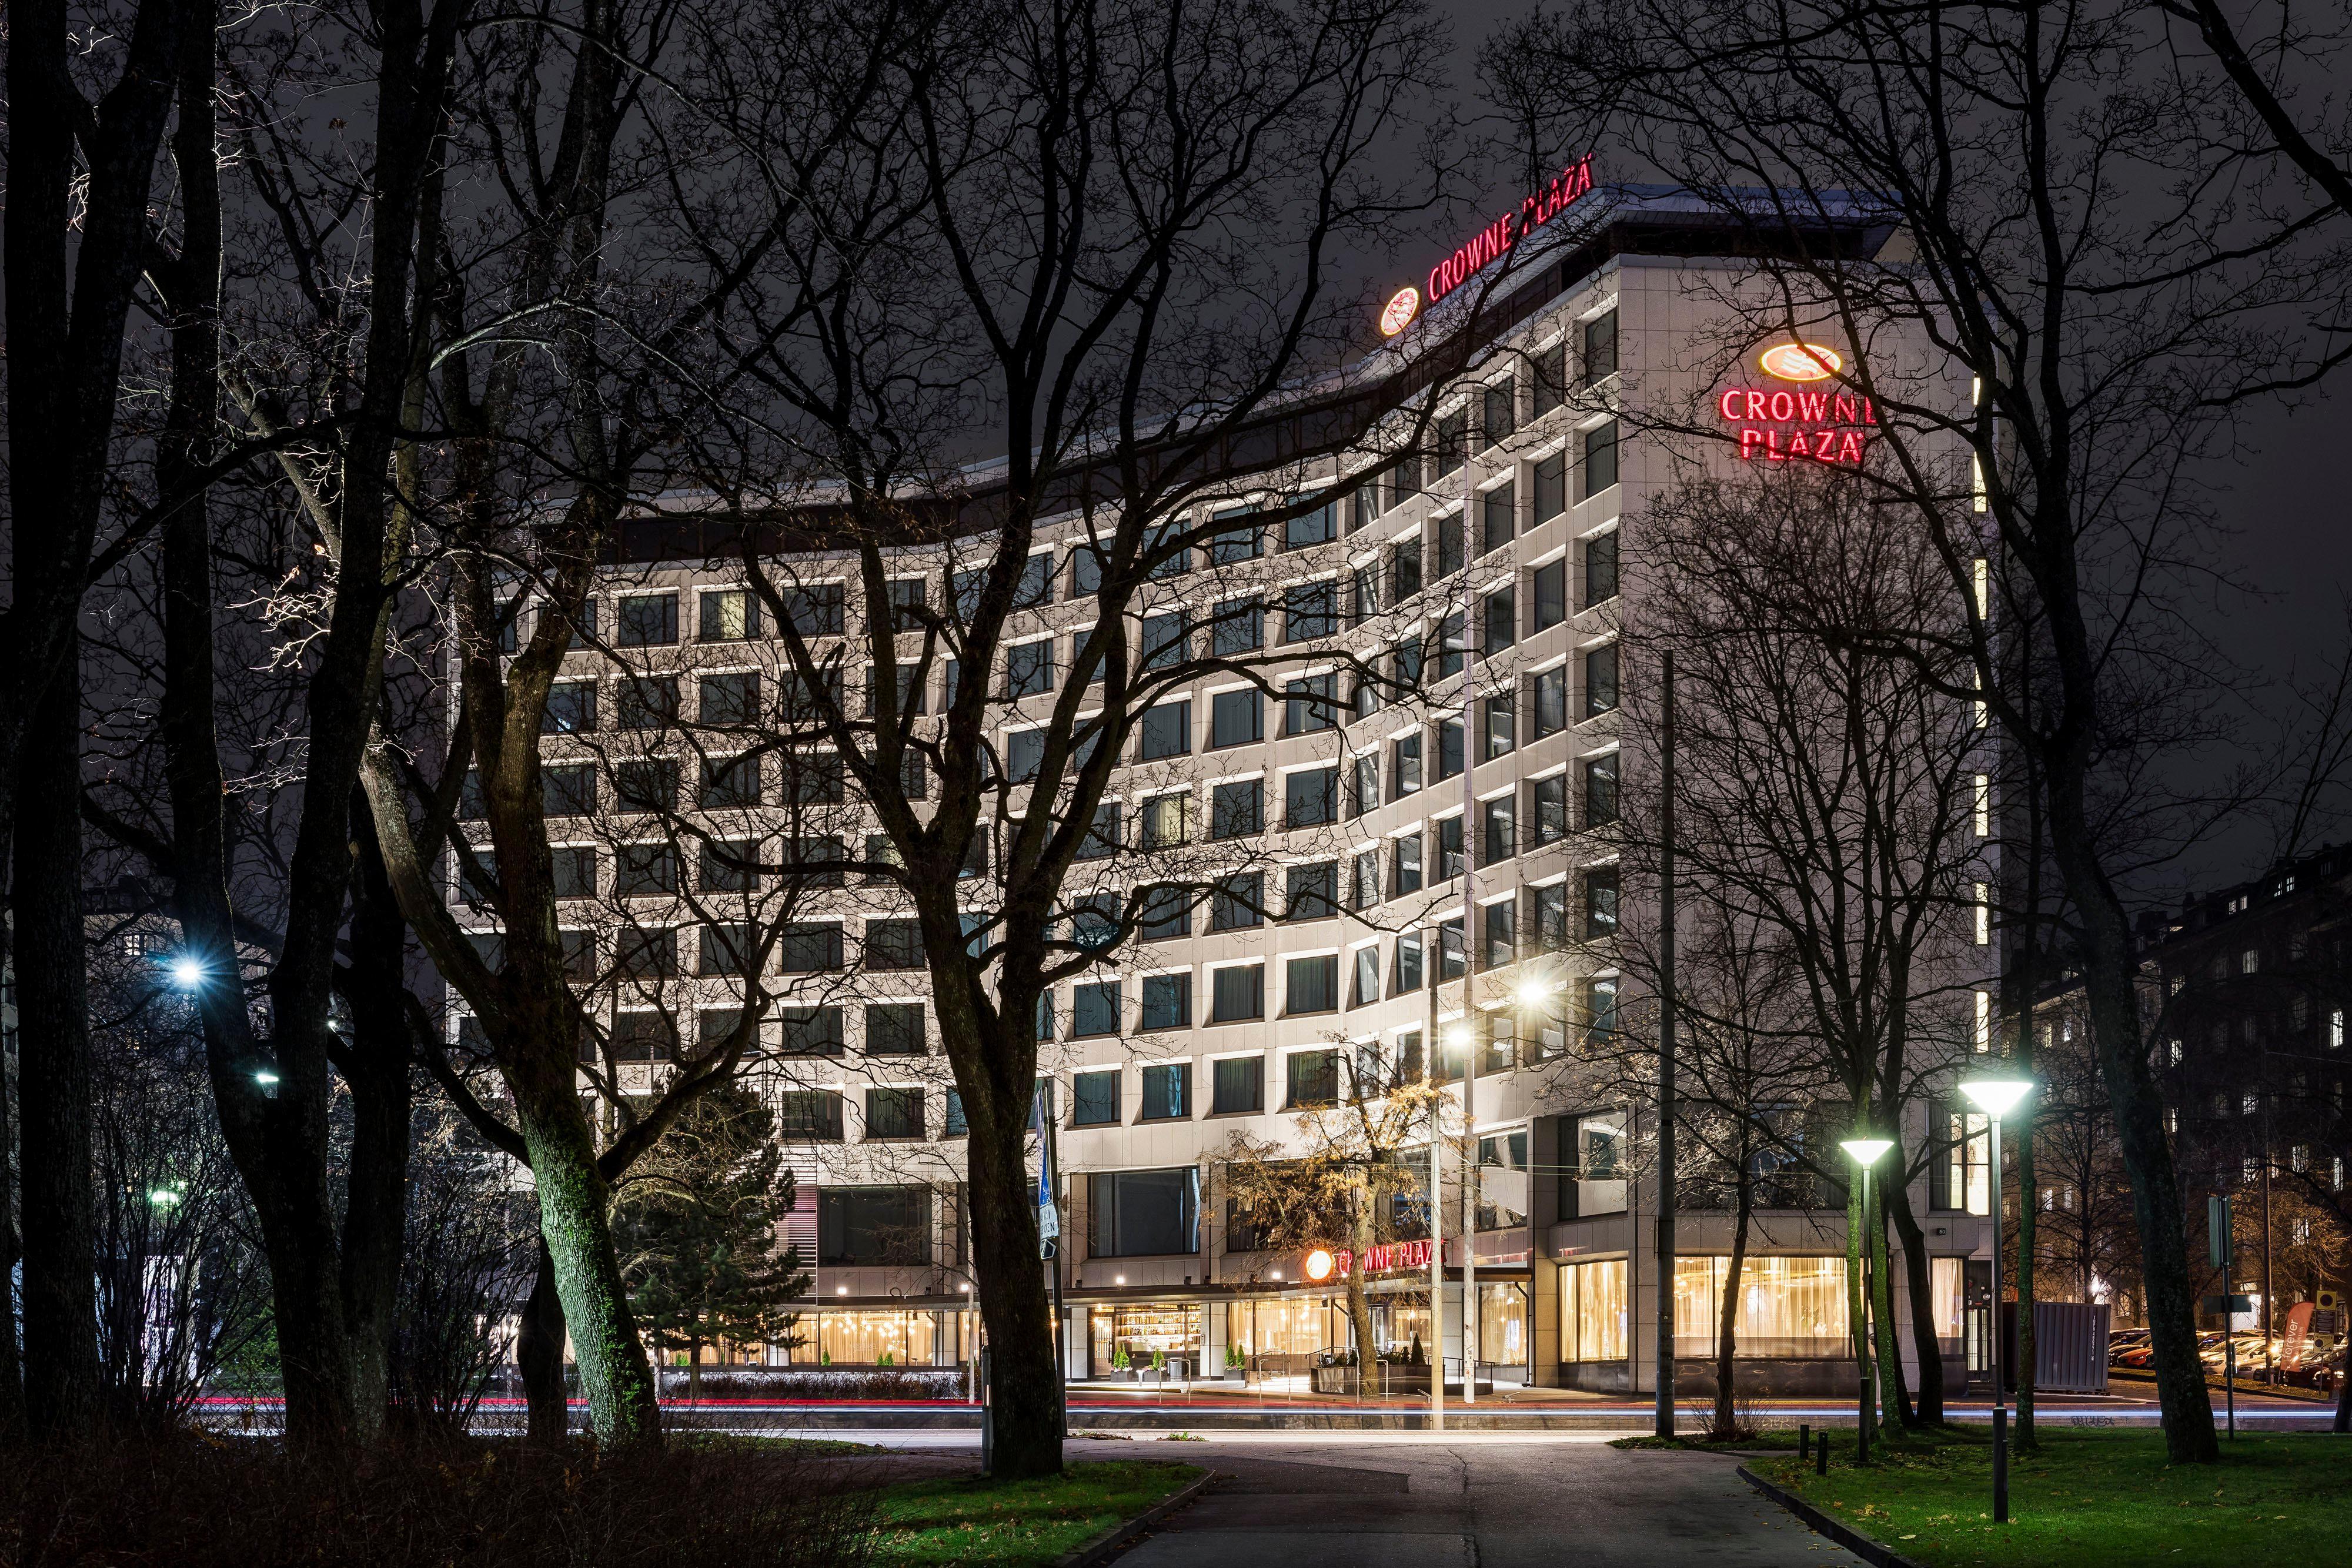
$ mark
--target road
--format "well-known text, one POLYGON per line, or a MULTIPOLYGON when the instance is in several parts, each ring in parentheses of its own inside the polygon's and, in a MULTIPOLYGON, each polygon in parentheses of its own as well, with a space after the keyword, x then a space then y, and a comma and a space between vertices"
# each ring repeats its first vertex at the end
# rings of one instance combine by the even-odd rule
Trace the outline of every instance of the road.
POLYGON ((1578 1433, 1531 1438, 1497 1434, 1429 1440, 1392 1434, 1330 1435, 1302 1441, 1287 1434, 1171 1444, 1072 1443, 1071 1458, 1176 1456, 1228 1476, 1216 1490, 1118 1559, 1119 1568, 1556 1568, 1566 1560, 1586 1568, 1718 1564, 1739 1568, 1857 1563, 1861 1561, 1811 1531, 1738 1479, 1735 1459, 1692 1454, 1624 1452, 1578 1433))

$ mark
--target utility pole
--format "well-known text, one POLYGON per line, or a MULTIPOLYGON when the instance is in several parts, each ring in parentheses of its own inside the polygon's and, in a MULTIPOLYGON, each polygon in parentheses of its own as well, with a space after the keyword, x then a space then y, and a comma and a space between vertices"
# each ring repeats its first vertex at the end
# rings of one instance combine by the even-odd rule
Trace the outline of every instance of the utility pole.
POLYGON ((1674 654, 1670 649, 1663 653, 1663 686, 1661 805, 1660 966, 1658 1190, 1655 1237, 1655 1436, 1665 1438, 1675 1436, 1676 1365, 1674 1344, 1674 1295, 1676 1189, 1675 1146, 1675 867, 1674 829, 1675 735, 1674 654))
POLYGON ((1463 1185, 1462 1354, 1465 1374, 1464 1406, 1475 1406, 1479 1320, 1475 1267, 1476 1206, 1481 1173, 1475 1139, 1475 1094, 1479 1051, 1475 982, 1483 936, 1475 894, 1477 855, 1475 773, 1483 744, 1475 730, 1471 572, 1468 564, 1475 555, 1472 525, 1475 469, 1465 451, 1463 519, 1464 560, 1457 589, 1463 631, 1463 679, 1460 694, 1463 755, 1463 894, 1465 1070, 1463 1099, 1466 1152, 1463 1185))
MULTIPOLYGON (((1444 1285, 1442 1202, 1443 1100, 1433 1095, 1431 1101, 1429 1227, 1431 1249, 1429 1272, 1431 1296, 1430 1403, 1432 1431, 1444 1431, 1443 1352, 1444 1285)), ((1439 1065, 1438 995, 1443 926, 1431 926, 1429 946, 1424 952, 1427 1017, 1424 1051, 1424 1081, 1433 1087, 1443 1082, 1439 1065)))

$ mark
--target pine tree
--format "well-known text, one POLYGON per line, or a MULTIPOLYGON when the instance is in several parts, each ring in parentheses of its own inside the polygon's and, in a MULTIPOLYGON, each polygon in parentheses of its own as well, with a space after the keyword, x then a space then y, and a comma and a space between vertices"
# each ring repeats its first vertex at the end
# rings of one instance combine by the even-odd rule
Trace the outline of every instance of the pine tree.
POLYGON ((641 1329, 659 1350, 688 1352, 690 1397, 698 1397, 700 1350, 712 1343, 792 1344, 796 1316, 785 1304, 804 1295, 811 1282, 797 1249, 782 1242, 781 1221, 793 1205, 794 1184, 773 1138, 773 1113, 756 1094, 732 1088, 709 1094, 692 1107, 624 1186, 615 1207, 614 1226, 632 1306, 641 1329))

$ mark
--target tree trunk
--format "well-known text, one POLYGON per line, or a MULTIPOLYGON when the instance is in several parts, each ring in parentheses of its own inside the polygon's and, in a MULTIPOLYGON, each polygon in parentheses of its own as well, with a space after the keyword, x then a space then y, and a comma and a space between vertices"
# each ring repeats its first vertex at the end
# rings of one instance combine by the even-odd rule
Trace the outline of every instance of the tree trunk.
POLYGON ((1351 1222, 1351 1242, 1355 1250, 1348 1279, 1348 1310, 1355 1342, 1360 1400, 1374 1393, 1379 1368, 1378 1347, 1374 1341, 1366 1280, 1366 1262, 1373 1238, 1372 1198, 1368 1194, 1355 1207, 1351 1222))
POLYGON ((1736 1209, 1733 1242, 1720 1304, 1717 1337, 1717 1378, 1713 1434, 1719 1438, 1736 1436, 1737 1410, 1735 1385, 1737 1311, 1749 1236, 1753 1205, 1753 1178, 1745 1157, 1739 1163, 1736 1185, 1736 1209))
MULTIPOLYGON (((1063 1469, 1061 1384, 1053 1363, 1050 1304, 1039 1265, 1039 1237, 1025 1152, 1030 1101, 1017 1089, 988 1092, 984 1110, 967 1097, 969 1185, 974 1270, 986 1333, 992 1354, 993 1474, 1002 1480, 1055 1475, 1063 1469)), ((1022 1051, 983 1046, 986 1061, 1010 1068, 1021 1065, 1022 1051)), ((1010 1030, 1029 1022, 1015 1000, 998 1027, 1010 1030)), ((1030 1081, 1030 1071, 1012 1075, 1015 1084, 1030 1081)))
POLYGON ((22 1287, 26 1416, 33 1434, 52 1440, 79 1438, 95 1429, 100 1385, 96 1327, 90 1055, 83 917, 79 758, 80 674, 77 643, 27 725, 19 797, 14 886, 15 956, 19 1013, 19 1092, 23 1211, 26 1217, 22 1287))
MULTIPOLYGON (((1921 1227, 1912 1207, 1906 1185, 1895 1183, 1890 1195, 1890 1214, 1902 1239, 1907 1290, 1913 1305, 1913 1340, 1921 1378, 1916 1395, 1915 1417, 1920 1427, 1942 1426, 1946 1422, 1944 1374, 1940 1343, 1937 1336, 1932 1304, 1932 1270, 1921 1227)), ((1899 1145, 1894 1155, 1898 1167, 1902 1168, 1903 1152, 1899 1145)))
POLYGON ((520 1317, 515 1348, 516 1362, 525 1392, 528 1440, 535 1445, 561 1445, 568 1436, 568 1398, 563 1368, 566 1326, 552 1257, 542 1234, 538 1246, 538 1260, 533 1286, 520 1317))
POLYGON ((351 1401, 355 1438, 371 1441, 380 1433, 388 1404, 388 1374, 404 1248, 413 1100, 405 992, 406 928, 390 888, 363 795, 354 789, 351 808, 352 837, 359 852, 351 938, 347 1004, 352 1021, 352 1044, 341 1066, 352 1101, 352 1132, 345 1186, 341 1281, 352 1380, 351 1401))
POLYGON ((1906 1430, 1916 1427, 1917 1419, 1908 1396, 1907 1383, 1902 1369, 1893 1309, 1893 1293, 1885 1231, 1884 1186, 1874 1186, 1874 1212, 1867 1227, 1871 1265, 1873 1329, 1879 1370, 1879 1384, 1882 1406, 1892 1409, 1899 1425, 1906 1430))

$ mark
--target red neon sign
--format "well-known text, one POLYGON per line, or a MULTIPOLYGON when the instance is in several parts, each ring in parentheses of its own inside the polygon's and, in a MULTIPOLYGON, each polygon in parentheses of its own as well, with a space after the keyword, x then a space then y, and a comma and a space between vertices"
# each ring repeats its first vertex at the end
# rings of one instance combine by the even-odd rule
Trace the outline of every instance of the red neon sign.
POLYGON ((1835 465, 1857 465, 1861 463, 1868 432, 1878 424, 1870 397, 1820 390, 1730 388, 1718 395, 1718 415, 1727 423, 1738 426, 1738 452, 1742 459, 1780 461, 1806 459, 1835 465))
MULTIPOLYGON (((1367 1275, 1393 1271, 1428 1269, 1433 1259, 1433 1242, 1424 1239, 1420 1240, 1374 1245, 1360 1255, 1367 1275)), ((1349 1278, 1359 1257, 1352 1250, 1343 1249, 1334 1250, 1332 1278, 1349 1278)))
POLYGON ((1529 232, 1553 220, 1594 186, 1590 152, 1560 172, 1542 191, 1527 196, 1517 207, 1498 216, 1431 270, 1427 280, 1426 301, 1435 303, 1508 250, 1529 232))

